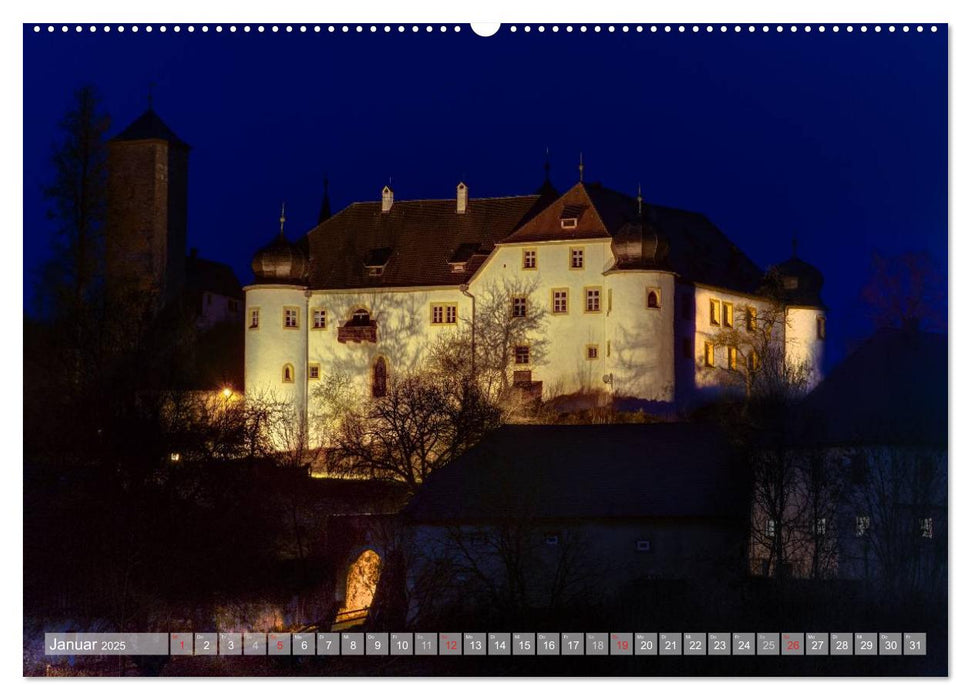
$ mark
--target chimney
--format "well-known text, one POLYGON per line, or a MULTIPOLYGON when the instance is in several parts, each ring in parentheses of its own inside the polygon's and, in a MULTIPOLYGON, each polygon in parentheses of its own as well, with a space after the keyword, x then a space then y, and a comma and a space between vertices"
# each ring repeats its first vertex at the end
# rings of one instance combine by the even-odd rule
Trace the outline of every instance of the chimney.
POLYGON ((382 191, 382 213, 386 213, 390 212, 394 200, 393 191, 387 184, 382 191))
POLYGON ((466 213, 468 201, 468 188, 464 183, 460 182, 457 187, 456 207, 456 211, 458 214, 462 214, 466 213))

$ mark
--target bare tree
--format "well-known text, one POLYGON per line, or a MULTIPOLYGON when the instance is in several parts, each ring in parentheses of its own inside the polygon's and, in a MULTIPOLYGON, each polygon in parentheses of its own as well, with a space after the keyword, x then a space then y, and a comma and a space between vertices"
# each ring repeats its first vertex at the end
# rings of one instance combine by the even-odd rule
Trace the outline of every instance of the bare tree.
POLYGON ((414 489, 436 469, 446 464, 478 442, 485 433, 498 426, 500 414, 498 410, 467 377, 453 377, 449 380, 433 373, 416 373, 395 378, 390 384, 386 396, 372 400, 362 412, 347 412, 333 435, 328 453, 328 465, 332 473, 402 481, 414 489))
POLYGON ((945 311, 946 297, 946 285, 943 274, 927 252, 907 252, 896 256, 885 256, 879 253, 873 254, 871 275, 862 292, 863 299, 869 307, 871 316, 878 327, 917 328, 932 330, 940 330, 946 327, 945 311))

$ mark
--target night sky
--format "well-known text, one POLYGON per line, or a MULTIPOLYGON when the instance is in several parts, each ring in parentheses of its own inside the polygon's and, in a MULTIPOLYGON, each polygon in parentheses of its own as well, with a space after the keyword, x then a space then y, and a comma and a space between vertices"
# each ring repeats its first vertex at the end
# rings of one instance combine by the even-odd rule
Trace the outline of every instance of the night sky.
POLYGON ((117 133, 143 111, 153 81, 155 110, 190 146, 189 245, 234 267, 242 283, 251 282, 250 257, 278 231, 280 202, 286 200, 289 237, 302 235, 315 224, 326 173, 335 211, 353 201, 376 200, 390 176, 397 199, 453 197, 460 178, 468 183, 472 197, 531 193, 542 183, 545 148, 551 152, 553 182, 562 192, 576 181, 578 152, 583 151, 586 179, 633 194, 641 182, 646 201, 703 212, 761 267, 789 258, 795 234, 800 256, 824 272, 831 362, 873 329, 859 296, 874 252, 928 251, 945 274, 947 254, 947 28, 925 32, 781 33, 676 33, 511 33, 505 28, 492 38, 477 37, 465 25, 460 33, 368 33, 274 33, 158 32, 36 34, 27 26, 24 47, 24 241, 25 303, 31 298, 32 272, 48 254, 51 228, 40 189, 51 177, 50 155, 60 119, 80 84, 96 84, 117 133))

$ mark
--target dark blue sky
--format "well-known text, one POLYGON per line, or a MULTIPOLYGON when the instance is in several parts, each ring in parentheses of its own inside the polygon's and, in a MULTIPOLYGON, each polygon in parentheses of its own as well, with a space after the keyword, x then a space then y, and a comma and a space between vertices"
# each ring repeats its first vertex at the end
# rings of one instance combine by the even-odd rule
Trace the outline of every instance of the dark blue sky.
POLYGON ((647 201, 703 212, 762 267, 789 257, 793 234, 799 235, 799 255, 823 271, 833 360, 872 329, 859 296, 874 252, 928 251, 945 274, 947 257, 947 30, 935 32, 716 33, 500 33, 488 39, 475 36, 466 26, 461 33, 255 33, 99 33, 24 32, 25 300, 30 298, 31 271, 46 257, 51 234, 40 189, 51 177, 49 154, 73 90, 87 81, 98 86, 116 133, 145 109, 149 83, 155 82, 155 111, 191 146, 189 241, 202 255, 231 263, 245 285, 252 253, 276 233, 281 199, 287 202, 289 236, 303 235, 315 222, 326 172, 335 211, 353 201, 375 199, 390 175, 397 198, 451 197, 458 179, 466 179, 473 197, 530 193, 542 182, 544 149, 551 150, 554 183, 561 191, 577 181, 577 154, 583 150, 587 179, 633 193, 640 181, 647 201))

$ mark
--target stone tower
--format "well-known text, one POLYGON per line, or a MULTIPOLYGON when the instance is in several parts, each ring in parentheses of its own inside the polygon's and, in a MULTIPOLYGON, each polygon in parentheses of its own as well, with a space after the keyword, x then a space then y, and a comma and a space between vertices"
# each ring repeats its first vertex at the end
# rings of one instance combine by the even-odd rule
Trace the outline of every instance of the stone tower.
POLYGON ((108 143, 108 194, 106 228, 106 278, 109 295, 147 298, 157 309, 178 297, 184 287, 187 225, 188 163, 189 147, 150 108, 108 143))

